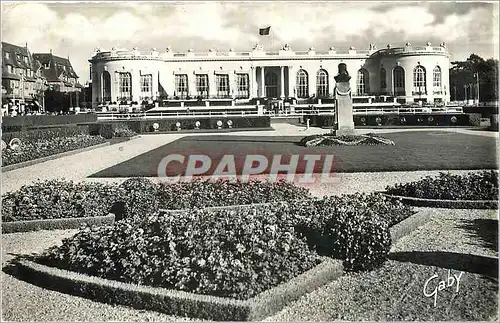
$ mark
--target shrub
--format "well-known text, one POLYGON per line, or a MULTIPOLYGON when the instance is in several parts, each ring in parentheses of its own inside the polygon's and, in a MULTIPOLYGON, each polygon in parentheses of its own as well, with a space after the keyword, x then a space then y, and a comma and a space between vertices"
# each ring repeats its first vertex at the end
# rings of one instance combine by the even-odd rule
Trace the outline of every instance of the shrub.
POLYGON ((49 156, 56 154, 92 146, 106 142, 105 141, 104 137, 81 134, 68 137, 54 137, 49 139, 33 141, 22 141, 21 145, 16 149, 11 149, 9 148, 2 151, 2 166, 14 164, 49 156))
POLYGON ((296 186, 288 182, 282 181, 275 182, 255 181, 242 182, 238 181, 233 183, 227 180, 221 180, 214 182, 197 179, 190 182, 183 182, 171 184, 164 183, 160 183, 158 188, 159 196, 159 204, 161 208, 168 209, 176 209, 199 208, 213 206, 222 206, 285 201, 310 197, 310 193, 308 189, 296 186))
POLYGON ((133 131, 129 129, 130 128, 126 125, 117 125, 117 126, 113 131, 113 137, 131 137, 136 135, 136 132, 133 131))
POLYGON ((19 190, 2 195, 2 221, 13 221, 47 219, 68 218, 102 216, 108 214, 114 202, 122 199, 123 195, 123 191, 115 185, 111 185, 98 183, 76 183, 72 181, 56 180, 50 180, 46 181, 38 181, 31 185, 22 186, 19 190))
POLYGON ((7 132, 2 134, 2 140, 8 143, 14 138, 19 138, 23 142, 34 142, 46 140, 50 140, 56 138, 67 137, 71 137, 81 135, 89 135, 89 130, 88 126, 73 126, 67 126, 44 128, 32 129, 23 131, 13 132, 7 132))
POLYGON ((157 186, 149 180, 145 178, 131 178, 122 183, 120 187, 124 192, 124 202, 126 207, 125 214, 120 215, 119 218, 127 217, 128 218, 141 218, 149 214, 153 214, 158 211, 157 186))
POLYGON ((387 193, 395 195, 412 197, 430 199, 457 200, 497 200, 499 192, 498 187, 498 172, 494 171, 486 171, 477 173, 472 172, 465 175, 453 175, 449 173, 441 172, 437 178, 428 176, 418 181, 402 184, 397 184, 386 188, 387 193))
POLYGON ((144 217, 143 221, 132 222, 131 220, 119 221, 112 227, 88 228, 63 241, 62 246, 49 249, 38 261, 48 265, 114 280, 204 294, 241 299, 247 299, 261 292, 288 280, 312 268, 320 262, 318 255, 309 249, 304 241, 296 236, 293 226, 281 221, 271 209, 259 211, 248 209, 237 212, 226 210, 209 211, 205 210, 193 210, 172 215, 166 214, 144 217))
POLYGON ((385 261, 390 248, 391 242, 389 227, 399 222, 413 214, 412 209, 397 202, 392 201, 377 194, 355 194, 349 195, 327 197, 320 200, 306 200, 293 202, 290 208, 292 216, 291 220, 295 225, 297 231, 307 237, 310 246, 315 248, 320 254, 344 260, 345 269, 354 271, 363 270, 370 270, 379 266, 385 261))

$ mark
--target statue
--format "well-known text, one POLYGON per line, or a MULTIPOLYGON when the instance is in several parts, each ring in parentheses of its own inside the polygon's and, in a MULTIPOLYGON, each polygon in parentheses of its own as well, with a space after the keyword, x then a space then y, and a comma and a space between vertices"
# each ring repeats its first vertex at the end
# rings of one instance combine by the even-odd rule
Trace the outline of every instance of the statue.
POLYGON ((282 49, 282 50, 286 51, 290 51, 291 49, 289 45, 287 44, 285 44, 282 49))
POLYGON ((348 73, 346 64, 344 63, 342 63, 338 65, 338 75, 334 77, 334 78, 337 83, 348 82, 349 82, 350 78, 351 78, 348 73))
POLYGON ((335 107, 336 105, 335 114, 336 128, 335 135, 348 135, 354 133, 353 108, 350 84, 349 85, 350 77, 348 73, 346 63, 340 63, 338 66, 338 75, 334 77, 336 82, 335 91, 335 107))

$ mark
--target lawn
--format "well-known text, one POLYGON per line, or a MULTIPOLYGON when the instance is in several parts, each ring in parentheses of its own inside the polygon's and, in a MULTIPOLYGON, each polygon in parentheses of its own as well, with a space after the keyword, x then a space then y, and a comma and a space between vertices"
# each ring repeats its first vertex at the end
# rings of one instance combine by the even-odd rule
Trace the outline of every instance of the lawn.
MULTIPOLYGON (((186 157, 195 154, 210 156, 212 163, 211 168, 204 174, 209 175, 214 171, 224 155, 231 154, 235 156, 236 173, 241 174, 246 156, 252 154, 265 155, 271 164, 273 155, 282 155, 281 164, 289 163, 291 155, 300 155, 296 174, 303 174, 306 169, 306 163, 302 156, 309 154, 322 155, 313 172, 318 173, 322 171, 322 162, 326 155, 333 155, 333 164, 330 172, 368 172, 429 170, 482 169, 496 169, 496 138, 468 135, 459 133, 436 131, 426 131, 424 132, 405 132, 384 134, 383 136, 395 142, 396 146, 342 146, 302 147, 298 143, 302 137, 236 136, 195 136, 185 137, 94 174, 90 177, 131 177, 135 176, 156 177, 158 164, 166 155, 179 154, 186 157)), ((184 163, 172 162, 167 167, 167 176, 183 175, 187 162, 187 158, 184 163)), ((269 173, 270 166, 263 173, 269 173)))

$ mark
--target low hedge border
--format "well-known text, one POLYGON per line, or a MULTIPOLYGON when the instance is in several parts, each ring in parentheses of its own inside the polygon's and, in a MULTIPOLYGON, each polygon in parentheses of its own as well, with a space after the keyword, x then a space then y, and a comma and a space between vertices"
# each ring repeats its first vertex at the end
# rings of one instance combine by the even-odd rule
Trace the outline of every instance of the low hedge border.
POLYGON ((160 131, 146 132, 140 134, 145 135, 166 134, 170 134, 199 133, 224 133, 231 132, 254 131, 269 131, 275 129, 271 126, 267 127, 259 127, 237 128, 233 128, 211 129, 186 129, 166 131, 160 131))
POLYGON ((449 208, 454 209, 498 209, 498 201, 494 200, 454 200, 432 199, 426 199, 413 197, 393 195, 382 192, 379 193, 389 198, 393 198, 398 199, 402 202, 409 205, 421 207, 449 208))
MULTIPOLYGON (((248 300, 240 300, 204 295, 153 287, 136 285, 94 277, 43 265, 28 260, 20 259, 14 261, 17 275, 25 280, 46 288, 107 303, 124 305, 139 309, 153 310, 179 316, 213 320, 236 321, 245 321, 261 320, 279 311, 289 303, 314 290, 342 276, 344 272, 341 260, 325 258, 319 265, 287 282, 270 289, 248 300)), ((431 209, 419 212, 391 227, 391 236, 393 244, 419 227, 431 220, 432 216, 431 209)), ((168 211, 181 212, 186 210, 166 210, 168 211)), ((236 207, 256 206, 253 204, 236 207)), ((263 206, 268 203, 257 204, 263 206)))
POLYGON ((114 214, 109 214, 109 215, 97 217, 62 218, 58 219, 47 219, 23 221, 2 222, 2 233, 5 234, 7 233, 24 232, 42 230, 69 229, 77 229, 84 225, 113 225, 115 218, 114 214))
POLYGON ((51 160, 57 159, 63 157, 73 155, 78 153, 100 148, 111 144, 107 142, 99 144, 90 146, 74 150, 72 150, 52 155, 40 158, 19 163, 3 166, 1 169, 2 172, 6 172, 25 167, 30 166, 51 160))
POLYGON ((424 210, 414 214, 400 222, 390 227, 391 239, 391 244, 394 245, 402 238, 407 235, 411 233, 419 227, 427 223, 432 219, 433 211, 431 210, 424 210))
POLYGON ((246 321, 263 319, 281 309, 289 302, 294 300, 342 275, 343 271, 342 262, 337 260, 326 259, 321 264, 285 283, 264 292, 249 300, 238 300, 207 295, 201 295, 185 292, 153 287, 136 285, 89 276, 39 264, 28 260, 18 260, 14 262, 18 274, 22 279, 50 289, 107 303, 125 305, 140 309, 153 310, 179 316, 228 321, 246 321))

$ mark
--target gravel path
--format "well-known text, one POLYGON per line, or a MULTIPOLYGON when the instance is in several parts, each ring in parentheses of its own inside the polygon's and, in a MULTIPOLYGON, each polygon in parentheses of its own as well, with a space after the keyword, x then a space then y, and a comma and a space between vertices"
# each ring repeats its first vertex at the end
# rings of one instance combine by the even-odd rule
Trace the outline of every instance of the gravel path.
MULTIPOLYGON (((471 255, 482 256, 489 260, 495 256, 498 262, 497 243, 489 244, 471 227, 471 223, 484 222, 488 226, 489 221, 497 219, 496 211, 486 210, 458 210, 436 209, 433 220, 399 241, 392 249, 390 257, 397 258, 404 253, 410 253, 409 260, 404 261, 388 260, 383 267, 368 273, 349 274, 303 297, 265 321, 319 321, 342 320, 356 321, 367 320, 492 320, 498 310, 498 281, 488 279, 475 272, 483 270, 480 260, 466 260, 472 259, 471 255), (437 306, 433 308, 433 299, 424 297, 423 288, 426 281, 435 274, 439 274, 439 279, 446 279, 449 267, 455 275, 459 275, 460 263, 468 267, 461 278, 460 290, 457 294, 451 289, 440 291, 437 306), (425 259, 426 252, 438 252, 425 259), (458 253, 461 257, 446 259, 447 255, 456 256, 458 253)), ((491 222, 490 227, 496 228, 499 223, 491 222)))
MULTIPOLYGON (((444 271, 432 266, 390 260, 380 269, 363 275, 362 279, 355 275, 348 275, 302 298, 266 321, 355 319, 353 320, 373 320, 402 319, 389 314, 412 303, 412 298, 407 296, 406 283, 417 288, 435 271, 444 271), (387 273, 395 273, 401 278, 401 284, 384 281, 387 273), (378 295, 379 304, 373 302, 373 295, 378 295), (419 273, 418 277, 407 276, 411 272, 419 273), (397 301, 387 296, 399 294, 397 301), (366 294, 367 299, 356 299, 366 294)), ((2 271, 2 319, 12 321, 176 321, 190 320, 149 311, 139 311, 126 307, 109 305, 40 288, 16 279, 2 271)), ((152 136, 146 135, 134 140, 73 155, 16 170, 2 174, 2 192, 15 190, 38 179, 64 178, 79 181, 83 180, 98 181, 122 181, 126 179, 86 179, 87 176, 187 135, 185 134, 162 134, 152 136)), ((481 238, 471 234, 465 222, 462 228, 456 227, 459 221, 480 220, 495 217, 488 211, 436 210, 436 220, 401 241, 393 248, 393 252, 417 251, 449 251, 499 257, 497 253, 480 243, 481 238)), ((359 173, 335 174, 336 181, 329 184, 317 184, 310 187, 314 195, 343 194, 384 190, 387 185, 415 180, 427 175, 437 175, 438 171, 423 172, 359 173)), ((2 266, 16 254, 27 254, 41 251, 74 234, 75 230, 57 230, 2 235, 2 266)), ((478 274, 467 273, 463 291, 473 299, 483 292, 485 301, 480 305, 485 307, 481 312, 488 313, 492 305, 490 301, 493 285, 487 283, 478 274)), ((325 132, 324 129, 311 128, 304 132, 304 128, 285 124, 277 124, 274 131, 260 131, 258 135, 306 135, 325 132)), ((488 136, 498 136, 498 133, 452 129, 452 131, 488 136)), ((357 133, 406 131, 401 129, 362 129, 357 133)), ((448 307, 441 311, 458 320, 464 318, 448 307)), ((254 136, 255 132, 227 133, 223 135, 243 135, 254 136)), ((454 171, 451 173, 463 173, 468 171, 454 171)), ((451 131, 448 129, 432 129, 442 131, 451 131)), ((459 301, 461 294, 454 298, 459 301)), ((449 307, 450 302, 442 301, 449 307)))

